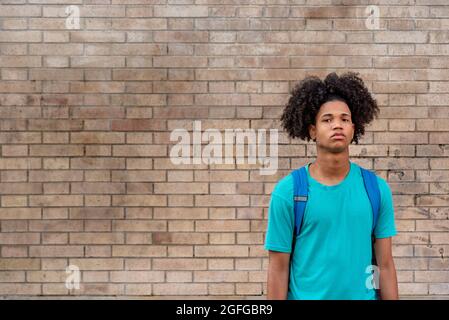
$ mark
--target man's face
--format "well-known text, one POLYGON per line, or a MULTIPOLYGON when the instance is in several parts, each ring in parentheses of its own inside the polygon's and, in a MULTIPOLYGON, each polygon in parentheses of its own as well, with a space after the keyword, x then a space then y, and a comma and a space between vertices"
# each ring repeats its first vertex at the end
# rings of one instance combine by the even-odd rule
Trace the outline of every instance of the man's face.
POLYGON ((317 147, 325 149, 333 153, 339 153, 345 151, 352 141, 354 133, 354 125, 352 121, 350 109, 346 103, 341 101, 328 101, 321 106, 315 120, 316 124, 309 127, 309 132, 312 139, 316 139, 317 147))

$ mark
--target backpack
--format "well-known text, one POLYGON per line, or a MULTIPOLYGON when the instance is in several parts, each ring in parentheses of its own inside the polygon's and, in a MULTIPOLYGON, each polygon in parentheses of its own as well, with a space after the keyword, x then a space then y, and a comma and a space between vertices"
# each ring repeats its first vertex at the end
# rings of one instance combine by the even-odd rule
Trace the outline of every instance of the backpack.
MULTIPOLYGON (((292 250, 290 257, 293 258, 293 250, 295 246, 296 238, 300 233, 303 218, 308 197, 308 180, 305 166, 293 171, 292 175, 294 183, 294 208, 295 222, 294 226, 292 250)), ((359 166, 360 167, 366 191, 371 204, 373 216, 372 235, 372 265, 377 266, 377 263, 375 255, 374 246, 375 239, 374 232, 379 217, 381 200, 380 190, 375 173, 371 171, 359 166)), ((376 298, 379 299, 380 293, 378 287, 376 290, 376 298)))

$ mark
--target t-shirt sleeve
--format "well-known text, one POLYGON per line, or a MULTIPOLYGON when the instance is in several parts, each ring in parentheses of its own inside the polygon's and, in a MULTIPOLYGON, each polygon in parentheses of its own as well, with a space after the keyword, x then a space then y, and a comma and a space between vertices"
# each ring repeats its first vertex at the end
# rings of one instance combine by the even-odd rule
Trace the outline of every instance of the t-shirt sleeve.
POLYGON ((385 238, 395 236, 397 232, 395 224, 394 213, 393 199, 391 190, 387 182, 383 179, 379 178, 378 180, 381 194, 381 206, 377 224, 375 228, 374 233, 376 238, 385 238))
POLYGON ((289 193, 282 189, 284 182, 277 185, 272 193, 269 206, 268 221, 265 243, 265 249, 279 252, 290 253, 292 249, 292 245, 294 224, 293 203, 293 199, 289 200, 285 195, 289 193))

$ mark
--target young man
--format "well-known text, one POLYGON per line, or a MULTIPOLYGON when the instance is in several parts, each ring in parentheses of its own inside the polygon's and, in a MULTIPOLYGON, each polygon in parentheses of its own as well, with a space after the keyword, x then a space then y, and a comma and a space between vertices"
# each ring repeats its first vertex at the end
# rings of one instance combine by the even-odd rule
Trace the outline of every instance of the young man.
POLYGON ((340 76, 330 73, 323 82, 318 77, 308 77, 296 85, 280 120, 290 137, 316 141, 317 156, 315 161, 306 165, 308 188, 308 197, 299 233, 293 242, 295 221, 294 204, 294 184, 292 173, 280 180, 273 190, 270 203, 265 247, 269 252, 268 281, 268 299, 343 299, 372 300, 377 298, 386 299, 398 299, 397 277, 392 256, 391 239, 396 233, 391 190, 385 180, 376 176, 381 198, 378 220, 373 233, 373 211, 364 183, 360 167, 349 160, 349 146, 353 141, 358 145, 358 140, 364 133, 365 125, 371 122, 380 110, 358 74, 349 72, 340 76), (379 274, 380 297, 376 297, 376 291, 372 284, 372 232, 376 238, 374 247, 379 274))

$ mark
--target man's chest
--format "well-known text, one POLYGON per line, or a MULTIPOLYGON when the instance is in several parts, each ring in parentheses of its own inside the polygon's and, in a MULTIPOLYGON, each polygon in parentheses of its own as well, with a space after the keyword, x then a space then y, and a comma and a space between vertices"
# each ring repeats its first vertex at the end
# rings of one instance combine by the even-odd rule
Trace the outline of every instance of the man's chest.
POLYGON ((372 208, 367 194, 362 184, 362 188, 354 187, 336 191, 309 190, 309 195, 304 214, 303 227, 306 228, 326 230, 333 230, 347 227, 351 229, 354 227, 365 229, 369 232, 372 222, 372 208))

